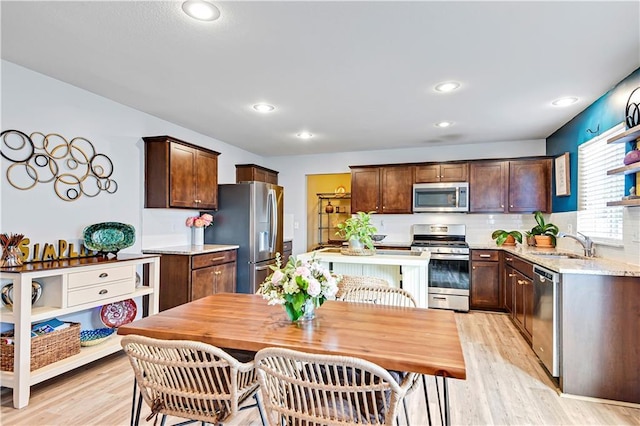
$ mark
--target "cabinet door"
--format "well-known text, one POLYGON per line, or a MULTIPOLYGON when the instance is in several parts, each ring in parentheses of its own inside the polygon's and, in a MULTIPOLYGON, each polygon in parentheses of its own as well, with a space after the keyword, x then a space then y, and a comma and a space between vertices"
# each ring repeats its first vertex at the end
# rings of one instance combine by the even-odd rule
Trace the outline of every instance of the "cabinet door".
POLYGON ((381 173, 382 213, 391 213, 395 214, 404 213, 412 213, 413 167, 401 166, 403 167, 385 167, 381 168, 381 173))
POLYGON ((380 188, 380 179, 379 168, 352 168, 351 173, 352 182, 351 191, 351 212, 356 213, 360 211, 367 212, 380 212, 379 204, 380 188))
POLYGON ((499 309, 501 305, 500 300, 500 267, 499 262, 472 261, 472 269, 470 293, 470 304, 472 308, 478 308, 499 309))
POLYGON ((217 209, 217 160, 217 156, 208 152, 202 151, 196 151, 195 162, 196 160, 196 207, 206 209, 217 209))
POLYGON ((508 162, 498 161, 490 162, 473 162, 470 166, 470 212, 506 212, 506 199, 508 179, 508 162))
POLYGON ((191 286, 191 296, 190 301, 194 300, 215 294, 215 285, 217 276, 218 266, 211 267, 194 270, 191 273, 192 277, 191 286))
POLYGON ((545 212, 550 212, 551 208, 551 159, 509 161, 509 212, 533 212, 539 210, 545 212))
POLYGON ((468 182, 468 163, 458 163, 454 164, 440 164, 439 180, 442 182, 468 182))
POLYGON ((171 143, 170 154, 171 157, 170 162, 170 207, 196 207, 195 168, 195 162, 196 150, 192 148, 179 144, 171 143))
POLYGON ((436 164, 429 165, 420 165, 415 167, 415 183, 433 183, 440 182, 440 165, 436 164))
POLYGON ((523 326, 525 332, 528 336, 530 340, 532 336, 533 326, 534 294, 533 286, 533 282, 529 278, 523 277, 524 281, 523 288, 523 315, 524 319, 523 326))
POLYGON ((524 327, 524 311, 525 313, 524 304, 524 285, 526 278, 522 274, 515 270, 515 274, 514 281, 515 282, 514 289, 514 318, 518 326, 523 329, 524 327))
POLYGON ((504 306, 507 311, 513 315, 515 314, 514 309, 514 293, 515 277, 515 273, 514 269, 510 266, 506 266, 504 274, 504 306))
POLYGON ((236 262, 232 262, 230 263, 226 263, 215 267, 216 280, 216 284, 215 293, 235 293, 236 289, 236 262))

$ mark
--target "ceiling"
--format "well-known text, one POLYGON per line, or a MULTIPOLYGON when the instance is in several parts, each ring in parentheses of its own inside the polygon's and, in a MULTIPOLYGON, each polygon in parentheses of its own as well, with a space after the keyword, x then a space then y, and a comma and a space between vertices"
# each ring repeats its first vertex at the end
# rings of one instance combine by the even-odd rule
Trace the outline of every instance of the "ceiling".
POLYGON ((640 2, 587 1, 551 2, 401 2, 397 1, 311 2, 214 2, 221 11, 221 18, 212 22, 195 21, 182 13, 180 1, 71 1, 1 1, 1 58, 262 156, 289 155, 539 139, 547 137, 640 66, 640 2), (438 82, 456 80, 463 84, 456 92, 442 94, 433 89, 438 82), (562 108, 550 105, 552 100, 565 96, 579 97, 577 104, 562 108), (251 106, 264 101, 277 107, 269 114, 256 113, 251 106), (455 123, 445 130, 433 124, 445 119, 455 123), (305 141, 295 136, 305 130, 315 136, 305 141))

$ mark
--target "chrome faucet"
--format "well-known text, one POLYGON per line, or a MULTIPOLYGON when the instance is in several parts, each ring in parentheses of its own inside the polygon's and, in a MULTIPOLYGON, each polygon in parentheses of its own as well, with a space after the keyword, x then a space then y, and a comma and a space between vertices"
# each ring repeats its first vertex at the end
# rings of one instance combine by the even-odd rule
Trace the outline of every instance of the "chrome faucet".
POLYGON ((581 244, 583 248, 585 257, 595 257, 595 249, 593 241, 587 236, 579 232, 576 233, 580 236, 576 236, 560 232, 557 237, 566 237, 571 238, 575 240, 581 244))

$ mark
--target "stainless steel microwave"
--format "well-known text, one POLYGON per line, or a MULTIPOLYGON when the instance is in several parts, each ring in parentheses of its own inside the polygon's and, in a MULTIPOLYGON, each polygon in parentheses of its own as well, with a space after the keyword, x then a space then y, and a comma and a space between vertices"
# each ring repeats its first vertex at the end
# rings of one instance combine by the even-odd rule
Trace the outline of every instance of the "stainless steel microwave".
POLYGON ((447 182, 445 183, 422 183, 413 185, 413 213, 426 212, 469 212, 469 205, 468 182, 447 182))

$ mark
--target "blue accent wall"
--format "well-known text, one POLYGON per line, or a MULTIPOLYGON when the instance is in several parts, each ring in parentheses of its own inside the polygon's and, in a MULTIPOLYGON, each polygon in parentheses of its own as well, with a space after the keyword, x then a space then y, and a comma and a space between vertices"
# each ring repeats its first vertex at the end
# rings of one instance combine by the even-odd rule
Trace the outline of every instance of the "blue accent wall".
MULTIPOLYGON (((578 146, 587 141, 597 136, 625 120, 625 110, 628 97, 635 88, 640 87, 640 67, 566 124, 546 139, 546 154, 550 156, 557 156, 566 152, 570 152, 570 196, 555 197, 555 171, 554 169, 552 208, 553 212, 577 211, 578 151, 578 146)), ((634 175, 626 175, 625 194, 633 184, 634 175)), ((627 143, 627 151, 631 149, 631 144, 627 143)))

